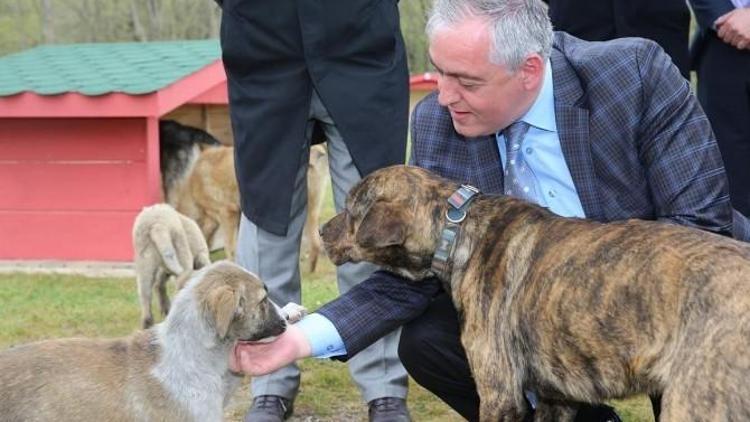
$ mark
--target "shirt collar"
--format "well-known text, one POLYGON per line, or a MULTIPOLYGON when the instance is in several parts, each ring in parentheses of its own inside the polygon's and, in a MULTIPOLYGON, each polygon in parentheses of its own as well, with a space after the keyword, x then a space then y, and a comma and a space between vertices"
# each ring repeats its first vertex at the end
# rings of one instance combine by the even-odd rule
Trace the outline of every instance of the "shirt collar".
POLYGON ((551 61, 547 59, 545 65, 545 69, 543 83, 542 87, 537 97, 531 107, 520 120, 525 122, 532 126, 542 130, 553 132, 557 132, 556 120, 554 110, 554 94, 551 61))

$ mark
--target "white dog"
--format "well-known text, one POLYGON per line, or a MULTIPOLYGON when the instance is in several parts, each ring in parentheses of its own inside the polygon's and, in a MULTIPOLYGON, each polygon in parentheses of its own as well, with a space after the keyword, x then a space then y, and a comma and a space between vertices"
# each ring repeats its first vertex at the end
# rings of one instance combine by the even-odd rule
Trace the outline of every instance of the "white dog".
POLYGON ((256 341, 280 335, 285 329, 286 323, 279 310, 268 298, 265 288, 258 278, 236 265, 222 260, 198 271, 176 295, 172 311, 163 322, 129 337, 108 340, 80 339, 51 340, 15 347, 0 353, 0 419, 7 422, 43 421, 174 421, 217 422, 223 419, 223 408, 242 378, 228 369, 228 359, 234 343, 239 340, 256 341))
POLYGON ((168 315, 170 304, 166 289, 167 279, 174 277, 178 290, 195 270, 210 264, 209 251, 205 240, 198 225, 192 220, 181 214, 167 204, 157 204, 143 209, 135 220, 133 228, 133 244, 135 256, 135 269, 141 307, 143 328, 147 328, 154 324, 151 308, 152 289, 157 288, 162 315, 168 315))

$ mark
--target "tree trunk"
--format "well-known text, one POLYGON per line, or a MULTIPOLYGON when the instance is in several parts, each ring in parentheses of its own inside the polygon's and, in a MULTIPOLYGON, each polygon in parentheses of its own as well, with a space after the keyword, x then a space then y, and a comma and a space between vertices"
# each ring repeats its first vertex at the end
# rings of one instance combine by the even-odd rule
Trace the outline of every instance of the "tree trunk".
POLYGON ((137 2, 137 0, 130 0, 130 12, 134 38, 138 41, 147 41, 148 37, 140 21, 139 12, 137 2))
POLYGON ((44 44, 55 43, 54 22, 55 22, 53 8, 50 0, 41 0, 41 12, 42 40, 44 44))

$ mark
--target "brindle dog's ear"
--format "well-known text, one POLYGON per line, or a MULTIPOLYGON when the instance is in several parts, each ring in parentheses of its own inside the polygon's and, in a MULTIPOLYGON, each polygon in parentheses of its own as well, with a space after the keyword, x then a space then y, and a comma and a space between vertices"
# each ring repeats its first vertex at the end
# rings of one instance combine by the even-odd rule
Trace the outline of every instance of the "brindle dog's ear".
POLYGON ((365 248, 378 248, 395 245, 400 245, 404 243, 406 236, 406 226, 401 213, 397 207, 390 207, 384 203, 375 203, 370 208, 357 229, 356 238, 356 244, 365 248))
POLYGON ((207 303, 209 311, 213 317, 217 334, 222 339, 226 338, 231 323, 235 315, 238 304, 238 295, 230 286, 223 286, 212 291, 209 295, 207 303))

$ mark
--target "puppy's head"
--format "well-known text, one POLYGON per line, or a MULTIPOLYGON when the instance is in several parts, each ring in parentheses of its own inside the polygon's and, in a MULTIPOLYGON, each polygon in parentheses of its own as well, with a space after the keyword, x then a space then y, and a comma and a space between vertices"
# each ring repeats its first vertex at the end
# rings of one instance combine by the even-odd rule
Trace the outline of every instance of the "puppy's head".
POLYGON ((437 246, 442 219, 446 209, 446 198, 455 190, 456 185, 421 168, 406 166, 393 166, 375 172, 365 178, 352 188, 346 202, 345 209, 322 227, 321 236, 328 256, 337 266, 347 262, 369 261, 412 280, 422 279, 432 274, 430 270, 432 257, 437 246))
POLYGON ((265 286, 256 276, 233 263, 226 261, 222 261, 213 264, 198 273, 201 278, 195 287, 195 293, 204 316, 210 324, 215 328, 218 338, 223 341, 245 340, 254 341, 280 335, 286 328, 286 321, 280 314, 277 307, 269 300, 265 286))

